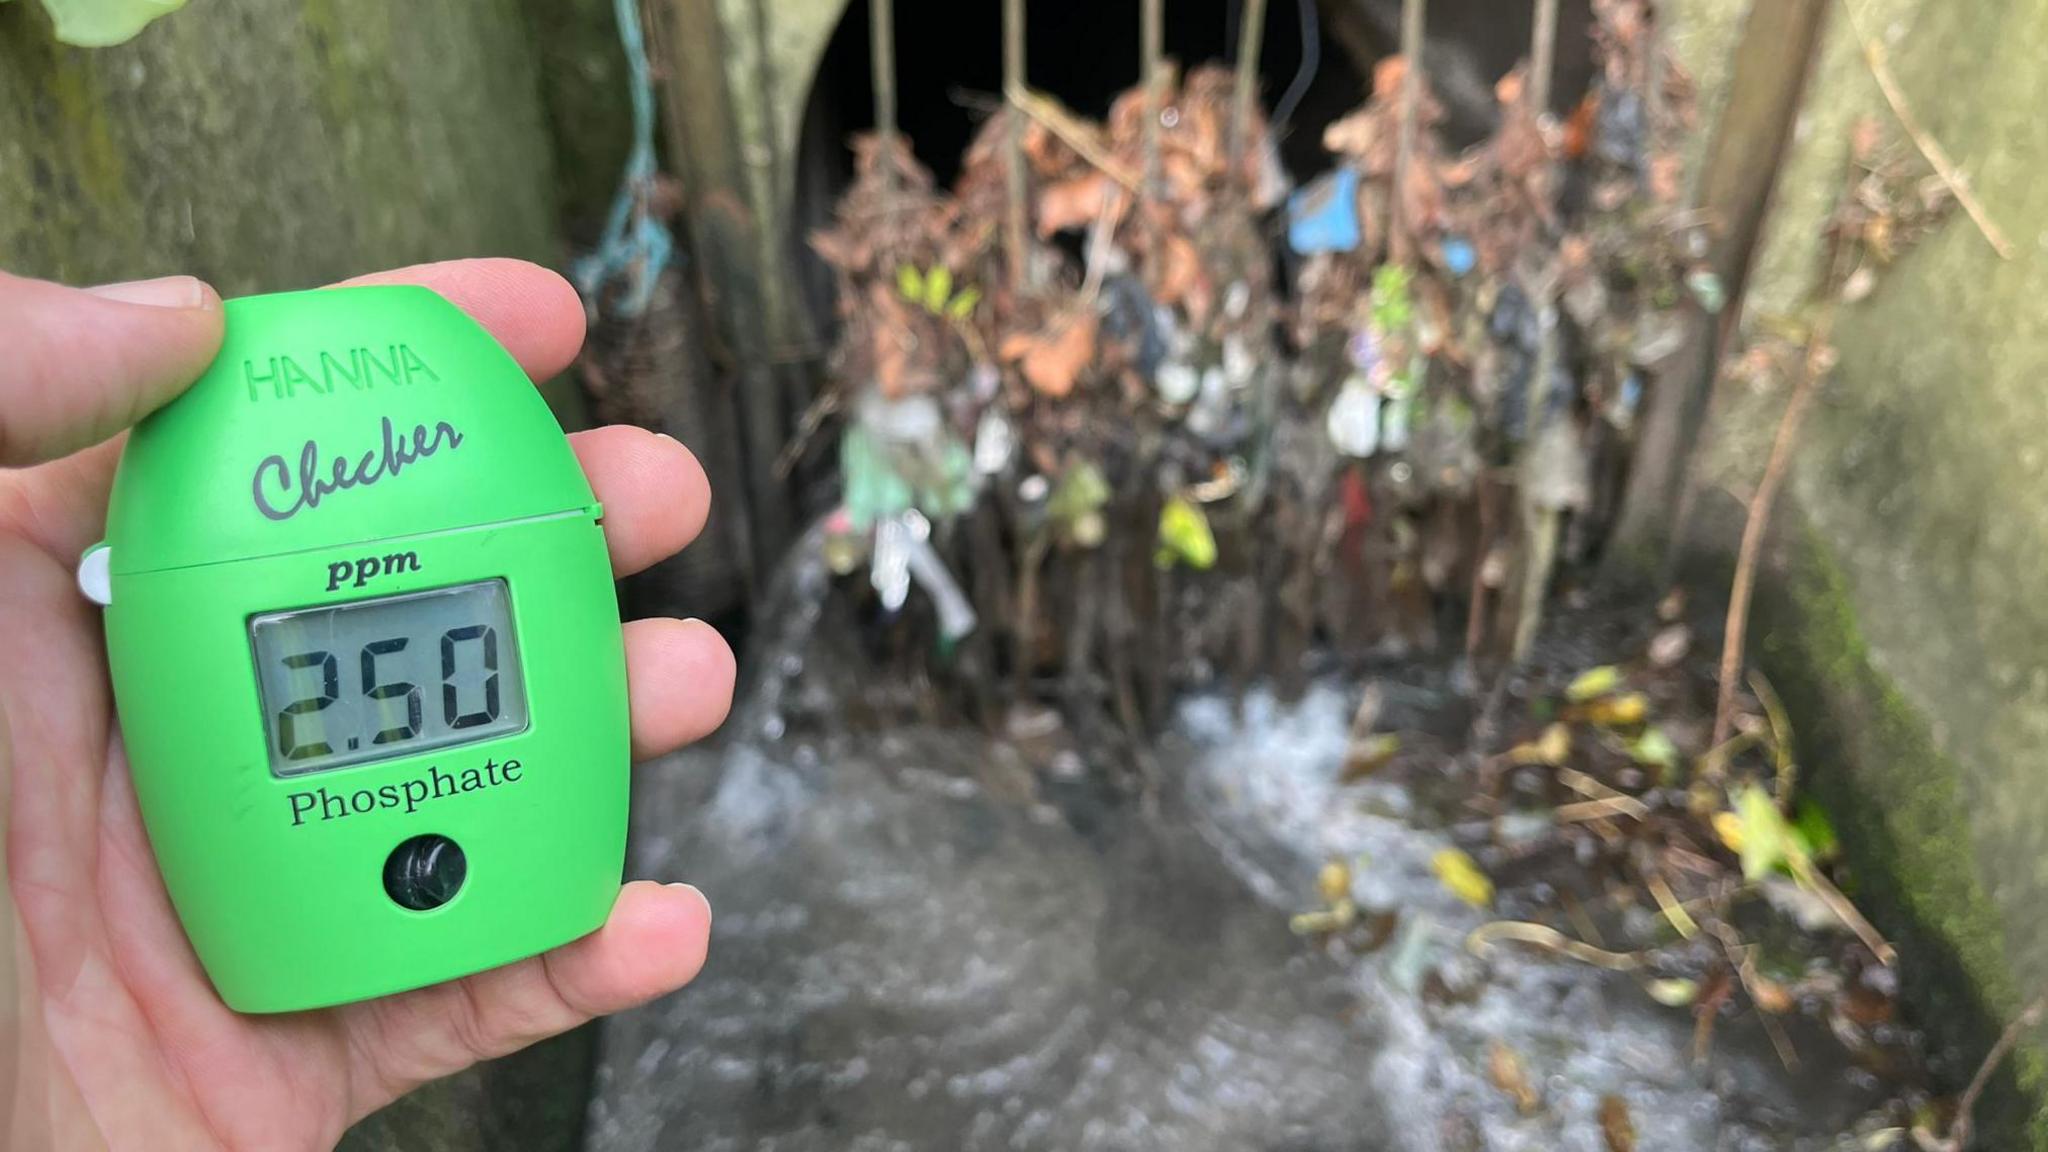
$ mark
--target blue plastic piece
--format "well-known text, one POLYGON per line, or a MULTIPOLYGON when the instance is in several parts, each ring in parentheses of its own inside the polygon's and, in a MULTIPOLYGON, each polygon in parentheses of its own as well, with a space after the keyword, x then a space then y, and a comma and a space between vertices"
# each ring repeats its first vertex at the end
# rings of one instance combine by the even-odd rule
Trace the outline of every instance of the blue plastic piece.
POLYGON ((1351 252, 1363 242, 1357 206, 1359 175, 1353 168, 1341 167, 1314 181, 1290 197, 1288 239, 1291 249, 1302 255, 1330 252, 1351 252))
POLYGON ((1469 241, 1461 237, 1452 236, 1445 238, 1442 244, 1442 254, 1445 268, 1454 276, 1461 277, 1472 271, 1476 264, 1476 251, 1469 241))

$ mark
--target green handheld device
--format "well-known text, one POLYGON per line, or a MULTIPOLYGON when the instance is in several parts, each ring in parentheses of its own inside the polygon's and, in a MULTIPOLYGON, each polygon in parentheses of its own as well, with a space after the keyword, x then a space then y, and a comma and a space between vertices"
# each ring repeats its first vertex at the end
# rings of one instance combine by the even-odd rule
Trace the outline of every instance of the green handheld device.
POLYGON ((599 928, 622 880, 628 790, 629 720, 620 624, 599 507, 561 429, 515 360, 455 306, 423 287, 328 289, 228 301, 224 348, 199 382, 132 432, 113 487, 106 540, 82 561, 80 585, 101 603, 121 728, 150 839, 184 928, 223 1000, 241 1012, 281 1012, 338 1004, 428 985, 530 956, 599 928))

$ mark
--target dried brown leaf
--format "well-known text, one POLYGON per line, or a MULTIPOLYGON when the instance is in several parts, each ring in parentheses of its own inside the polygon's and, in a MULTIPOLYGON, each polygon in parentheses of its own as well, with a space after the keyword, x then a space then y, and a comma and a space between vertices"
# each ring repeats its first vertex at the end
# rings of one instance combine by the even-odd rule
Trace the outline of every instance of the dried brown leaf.
POLYGON ((1509 1095, 1522 1115, 1532 1115, 1541 1108, 1541 1097, 1532 1083, 1517 1053, 1501 1041, 1495 1040, 1488 1045, 1488 1076, 1494 1086, 1509 1095))
POLYGON ((1637 1152, 1637 1136, 1626 1101, 1617 1095, 1607 1095, 1602 1098, 1599 1110, 1599 1121, 1608 1152, 1637 1152))
POLYGON ((1119 189, 1108 176, 1100 172, 1089 172, 1049 184, 1040 191, 1037 203, 1037 233, 1042 238, 1049 238, 1058 232, 1090 226, 1119 195, 1119 189))
POLYGON ((1056 319, 1047 328, 1038 332, 1014 334, 1003 342, 1000 350, 1003 360, 1017 362, 1026 381, 1039 393, 1056 399, 1065 397, 1071 393, 1096 351, 1097 320, 1091 312, 1056 319))

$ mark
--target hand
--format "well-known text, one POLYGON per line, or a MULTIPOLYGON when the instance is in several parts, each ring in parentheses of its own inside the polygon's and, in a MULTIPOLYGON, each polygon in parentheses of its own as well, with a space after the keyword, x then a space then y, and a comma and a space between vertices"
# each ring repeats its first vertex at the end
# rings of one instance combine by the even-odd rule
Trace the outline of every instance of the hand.
MULTIPOLYGON (((0 1146, 23 1149, 310 1149, 331 1147, 350 1123, 416 1086, 678 988, 696 976, 705 956, 711 916, 703 895, 685 885, 626 884, 601 930, 537 958, 390 998, 289 1016, 239 1016, 220 1002, 183 935, 151 854, 116 730, 98 611, 77 592, 72 571, 82 551, 99 538, 124 429, 186 388, 212 359, 222 334, 221 303, 210 287, 185 277, 81 290, 0 275, 0 834, 0 1146)), ((678 551, 698 533, 709 508, 708 480, 681 444, 632 427, 605 427, 571 439, 606 514, 604 526, 615 573, 623 577, 678 551)), ((716 632, 700 622, 645 620, 625 625, 635 758, 655 757, 714 730, 730 705, 734 657, 716 632)), ((416 282, 435 289, 484 324, 536 379, 567 367, 583 339, 582 306, 559 276, 517 261, 467 261, 383 273, 361 282, 416 282)))

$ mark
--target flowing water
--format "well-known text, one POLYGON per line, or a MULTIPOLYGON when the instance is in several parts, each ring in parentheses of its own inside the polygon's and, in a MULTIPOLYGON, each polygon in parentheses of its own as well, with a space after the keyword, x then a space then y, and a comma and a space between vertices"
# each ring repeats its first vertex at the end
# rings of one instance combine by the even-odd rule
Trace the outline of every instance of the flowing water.
MULTIPOLYGON (((1486 915, 1457 901, 1429 870, 1447 839, 1445 804, 1394 780, 1340 786, 1353 691, 1327 682, 1288 707, 1255 693, 1241 712, 1217 697, 1192 698, 1157 752, 1165 788, 1156 813, 1118 797, 1056 724, 997 740, 965 727, 850 725, 874 686, 825 610, 827 574, 806 558, 785 573, 770 633, 756 639, 757 672, 722 740, 643 770, 635 807, 634 874, 696 882, 718 907, 711 962, 689 990, 607 1024, 589 1135, 594 1152, 650 1149, 955 1152, 1054 1150, 1600 1152, 1602 1099, 1620 1097, 1646 1151, 1822 1149, 1880 1097, 1825 1035, 1797 1033, 1803 1071, 1788 1073, 1759 1031, 1725 1022, 1706 1066, 1694 1066, 1691 1013, 1656 1006, 1630 978, 1523 953, 1474 958, 1461 942, 1486 915), (1384 946, 1360 955, 1292 935, 1288 915, 1315 904, 1315 871, 1328 859, 1354 860, 1354 896, 1391 925, 1384 946), (1488 1072, 1494 1044, 1514 1051, 1541 1103, 1526 1115, 1488 1072)), ((1385 678, 1388 724, 1422 731, 1462 729, 1464 704, 1425 668, 1385 678)))

